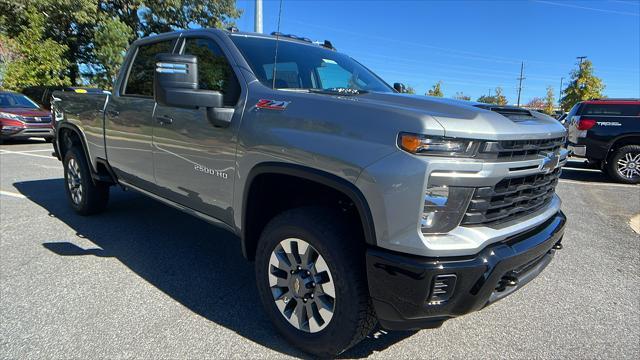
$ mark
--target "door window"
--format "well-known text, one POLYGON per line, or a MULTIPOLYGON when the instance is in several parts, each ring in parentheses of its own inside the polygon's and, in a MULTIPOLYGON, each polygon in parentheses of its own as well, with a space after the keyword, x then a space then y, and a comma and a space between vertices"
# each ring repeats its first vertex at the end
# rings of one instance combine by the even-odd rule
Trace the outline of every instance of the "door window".
POLYGON ((224 106, 235 106, 238 100, 240 92, 240 87, 237 79, 226 57, 219 46, 212 40, 212 39, 202 38, 186 38, 182 54, 194 55, 198 58, 198 77, 199 89, 218 91, 224 93, 224 106))
POLYGON ((129 73, 124 93, 126 95, 140 96, 149 97, 153 97, 153 83, 155 67, 155 56, 160 53, 171 53, 173 48, 173 40, 169 40, 140 46, 137 51, 129 73))

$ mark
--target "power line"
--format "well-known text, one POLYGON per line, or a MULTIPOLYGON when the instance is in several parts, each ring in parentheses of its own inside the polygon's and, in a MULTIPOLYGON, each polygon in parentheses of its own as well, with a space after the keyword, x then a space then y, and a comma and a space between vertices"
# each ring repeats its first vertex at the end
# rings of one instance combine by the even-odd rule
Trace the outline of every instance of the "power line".
POLYGON ((521 64, 520 77, 516 79, 519 80, 518 92, 517 105, 519 108, 520 104, 521 95, 522 87, 522 80, 526 79, 523 75, 524 66, 524 62, 522 62, 521 64))

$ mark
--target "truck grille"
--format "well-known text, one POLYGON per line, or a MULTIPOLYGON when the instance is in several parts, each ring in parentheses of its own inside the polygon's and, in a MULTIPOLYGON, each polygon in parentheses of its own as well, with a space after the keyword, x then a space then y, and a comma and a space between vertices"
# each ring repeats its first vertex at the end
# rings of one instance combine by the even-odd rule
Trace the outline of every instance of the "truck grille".
POLYGON ((545 139, 521 140, 495 141, 487 141, 482 144, 478 156, 479 158, 503 161, 520 161, 524 160, 537 159, 539 155, 551 152, 558 152, 563 145, 565 140, 564 136, 559 138, 545 139))
POLYGON ((553 197, 560 173, 559 168, 548 174, 537 174, 504 179, 492 187, 482 187, 476 189, 461 224, 465 225, 488 224, 496 224, 506 222, 518 217, 532 213, 540 209, 549 203, 553 197))

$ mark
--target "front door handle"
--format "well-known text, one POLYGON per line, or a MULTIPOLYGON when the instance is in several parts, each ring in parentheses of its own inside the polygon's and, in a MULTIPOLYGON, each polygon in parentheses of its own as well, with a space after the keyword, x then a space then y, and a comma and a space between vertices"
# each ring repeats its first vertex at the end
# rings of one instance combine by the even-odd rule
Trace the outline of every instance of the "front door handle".
POLYGON ((168 116, 163 115, 161 116, 156 116, 155 118, 158 123, 162 125, 167 125, 172 124, 173 120, 174 119, 168 116))

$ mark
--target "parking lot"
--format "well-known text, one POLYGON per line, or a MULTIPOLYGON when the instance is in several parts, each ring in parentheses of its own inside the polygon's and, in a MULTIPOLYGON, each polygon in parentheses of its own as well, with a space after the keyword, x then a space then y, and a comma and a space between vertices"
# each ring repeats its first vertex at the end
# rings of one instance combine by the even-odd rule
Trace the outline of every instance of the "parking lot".
MULTIPOLYGON (((0 145, 0 358, 58 358, 70 356, 84 358, 277 358, 306 356, 280 338, 262 311, 255 288, 252 264, 242 258, 239 242, 231 234, 136 193, 114 188, 107 212, 90 218, 74 215, 64 196, 61 164, 51 155, 51 145, 36 140, 0 145)), ((416 332, 377 332, 342 356, 349 358, 477 358, 555 358, 640 358, 640 236, 629 227, 630 219, 640 212, 640 187, 612 183, 597 169, 590 169, 579 160, 573 160, 566 166, 558 190, 569 222, 561 249, 550 266, 524 289, 482 311, 446 322, 441 328, 416 332)))

